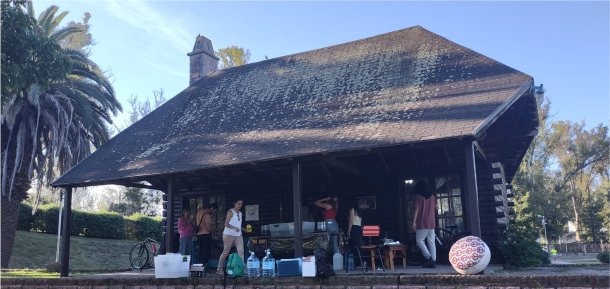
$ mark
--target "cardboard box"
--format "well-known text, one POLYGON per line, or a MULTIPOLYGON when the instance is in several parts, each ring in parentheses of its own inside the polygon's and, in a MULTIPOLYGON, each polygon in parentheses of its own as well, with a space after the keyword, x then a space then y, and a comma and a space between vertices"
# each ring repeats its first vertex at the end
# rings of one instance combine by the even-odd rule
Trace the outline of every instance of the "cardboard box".
POLYGON ((302 277, 315 277, 316 275, 317 269, 315 261, 315 257, 303 257, 302 260, 302 277))

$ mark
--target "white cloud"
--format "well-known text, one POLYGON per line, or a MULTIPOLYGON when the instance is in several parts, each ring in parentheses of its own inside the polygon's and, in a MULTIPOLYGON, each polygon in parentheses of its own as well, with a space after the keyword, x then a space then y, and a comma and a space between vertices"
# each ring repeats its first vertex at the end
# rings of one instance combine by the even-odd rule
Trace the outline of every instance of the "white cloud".
POLYGON ((108 1, 106 8, 110 13, 137 29, 144 31, 148 34, 151 45, 160 46, 171 46, 180 53, 185 53, 185 51, 190 51, 192 37, 183 29, 176 25, 176 21, 172 21, 170 17, 162 15, 156 11, 145 2, 141 1, 108 1))

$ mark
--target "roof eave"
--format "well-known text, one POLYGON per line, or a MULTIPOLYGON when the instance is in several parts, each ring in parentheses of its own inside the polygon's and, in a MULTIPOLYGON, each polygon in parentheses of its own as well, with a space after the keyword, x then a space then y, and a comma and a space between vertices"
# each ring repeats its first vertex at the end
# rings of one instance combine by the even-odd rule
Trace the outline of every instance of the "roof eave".
POLYGON ((510 98, 505 101, 492 112, 481 124, 474 132, 474 137, 478 139, 482 136, 489 127, 509 108, 518 100, 529 91, 534 84, 533 78, 530 78, 527 82, 520 87, 510 98))

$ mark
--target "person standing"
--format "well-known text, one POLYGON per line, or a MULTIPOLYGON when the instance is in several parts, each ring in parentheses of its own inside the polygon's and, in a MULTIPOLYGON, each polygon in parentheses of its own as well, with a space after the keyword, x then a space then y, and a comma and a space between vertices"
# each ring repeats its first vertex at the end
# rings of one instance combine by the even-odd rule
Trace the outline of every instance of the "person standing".
POLYGON ((225 221, 225 228, 223 232, 223 237, 224 249, 219 259, 219 262, 217 270, 217 274, 223 275, 224 265, 224 261, 228 256, 230 251, 233 244, 235 244, 238 254, 244 261, 244 249, 242 231, 244 230, 242 227, 243 216, 240 211, 243 204, 243 200, 239 199, 234 203, 234 207, 230 209, 227 213, 225 221))
MULTIPOLYGON (((359 204, 357 199, 353 199, 350 205, 350 208, 348 220, 348 231, 349 245, 349 249, 356 247, 359 251, 362 243, 363 232, 362 229, 362 214, 360 209, 359 204)), ((359 267, 362 264, 358 264, 359 267)))
POLYGON ((557 251, 556 249, 552 249, 551 251, 553 259, 553 262, 556 262, 557 255, 557 251))
POLYGON ((338 198, 335 196, 329 197, 315 201, 315 205, 324 209, 324 217, 326 225, 327 232, 332 232, 338 234, 333 234, 332 237, 333 253, 339 253, 339 249, 338 238, 339 228, 338 224, 336 220, 336 215, 338 208, 338 198))
POLYGON ((206 209, 200 210, 197 214, 197 225, 199 226, 199 230, 196 234, 198 245, 198 253, 197 260, 206 267, 210 257, 212 241, 212 234, 217 234, 217 232, 211 225, 211 215, 218 213, 218 205, 215 203, 210 203, 206 209))
POLYGON ((183 255, 192 255, 192 250, 193 222, 191 219, 191 210, 187 208, 184 208, 182 217, 178 221, 178 229, 180 236, 179 253, 183 255))
POLYGON ((423 255, 426 259, 422 265, 423 268, 436 268, 435 226, 436 228, 435 215, 437 205, 436 198, 429 189, 426 180, 420 180, 416 183, 415 190, 415 195, 413 203, 414 211, 412 228, 416 231, 416 241, 419 248, 423 255), (424 238, 427 241, 428 247, 424 244, 424 238))

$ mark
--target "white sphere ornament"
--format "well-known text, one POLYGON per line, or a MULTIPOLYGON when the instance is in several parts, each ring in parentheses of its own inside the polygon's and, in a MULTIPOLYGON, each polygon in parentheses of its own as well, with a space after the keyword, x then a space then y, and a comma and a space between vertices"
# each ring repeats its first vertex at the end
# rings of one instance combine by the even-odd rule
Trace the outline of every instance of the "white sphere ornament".
POLYGON ((449 260, 455 270, 461 274, 470 275, 480 273, 488 266, 491 257, 491 253, 489 248, 484 241, 482 241, 479 237, 473 236, 468 236, 460 239, 452 246, 449 255, 449 260))

